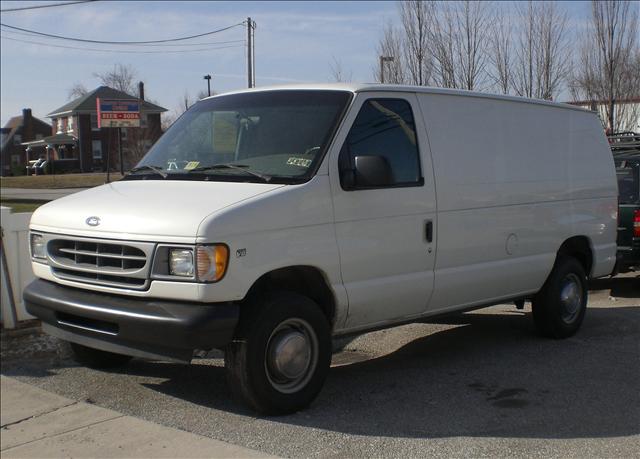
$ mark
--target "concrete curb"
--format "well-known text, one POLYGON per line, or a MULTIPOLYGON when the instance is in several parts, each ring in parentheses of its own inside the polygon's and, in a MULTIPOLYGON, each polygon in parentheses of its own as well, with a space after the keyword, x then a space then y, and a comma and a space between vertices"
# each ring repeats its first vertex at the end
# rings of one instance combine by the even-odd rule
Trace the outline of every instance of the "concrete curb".
POLYGON ((1 425, 0 448, 2 458, 25 457, 149 457, 159 458, 170 457, 192 458, 203 457, 236 458, 273 457, 253 450, 146 421, 87 403, 71 400, 4 376, 0 376, 1 390, 0 421, 1 425))

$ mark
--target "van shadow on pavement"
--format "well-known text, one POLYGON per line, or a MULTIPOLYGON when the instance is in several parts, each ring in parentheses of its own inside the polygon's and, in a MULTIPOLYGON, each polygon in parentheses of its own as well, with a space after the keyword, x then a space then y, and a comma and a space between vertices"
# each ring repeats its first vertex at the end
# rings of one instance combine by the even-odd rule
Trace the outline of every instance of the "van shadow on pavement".
MULTIPOLYGON (((324 389, 309 409, 293 415, 264 419, 269 421, 358 435, 425 438, 463 436, 546 438, 573 438, 626 436, 640 434, 640 392, 637 387, 640 376, 638 341, 639 337, 640 307, 590 309, 582 329, 575 337, 565 340, 548 340, 536 336, 531 326, 529 314, 517 313, 502 316, 477 313, 460 314, 446 321, 460 326, 420 338, 387 355, 362 362, 332 368, 324 389)), ((150 389, 203 406, 252 417, 251 413, 232 400, 225 382, 223 368, 206 365, 187 366, 136 361, 124 372, 170 378, 160 383, 143 383, 150 389)))
MULTIPOLYGON (((191 365, 135 360, 119 371, 99 372, 74 366, 68 360, 52 364, 3 365, 2 374, 41 380, 45 389, 51 387, 66 397, 83 392, 96 399, 88 401, 133 415, 194 432, 194 419, 200 419, 195 428, 207 433, 207 425, 229 422, 231 427, 241 425, 248 435, 266 428, 275 433, 288 426, 308 427, 346 434, 403 438, 476 437, 565 438, 614 437, 640 434, 640 364, 640 310, 639 306, 590 308, 582 328, 576 336, 566 340, 550 340, 535 335, 529 313, 511 310, 503 315, 481 311, 450 316, 440 320, 438 325, 416 325, 425 329, 422 336, 385 355, 371 355, 363 362, 357 339, 336 360, 357 362, 333 367, 318 399, 306 410, 287 416, 267 418, 257 417, 232 398, 220 359, 197 360, 191 365)), ((384 343, 384 335, 372 334, 367 338, 382 351, 392 348, 384 343)))

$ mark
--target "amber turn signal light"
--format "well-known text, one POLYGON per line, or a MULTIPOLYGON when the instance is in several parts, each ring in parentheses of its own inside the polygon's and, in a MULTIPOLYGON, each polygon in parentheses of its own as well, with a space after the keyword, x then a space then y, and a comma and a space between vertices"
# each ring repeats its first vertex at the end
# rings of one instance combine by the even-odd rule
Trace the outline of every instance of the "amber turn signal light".
POLYGON ((202 282, 216 282, 222 279, 226 273, 229 257, 229 250, 227 246, 223 244, 216 244, 212 245, 200 245, 196 246, 197 281, 202 282))

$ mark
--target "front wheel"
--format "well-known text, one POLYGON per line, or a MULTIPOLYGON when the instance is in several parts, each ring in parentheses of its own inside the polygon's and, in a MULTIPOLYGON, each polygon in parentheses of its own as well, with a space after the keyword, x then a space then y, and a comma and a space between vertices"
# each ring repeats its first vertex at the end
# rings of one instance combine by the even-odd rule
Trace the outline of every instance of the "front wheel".
POLYGON ((313 401, 321 389, 330 367, 331 349, 330 328, 327 320, 317 304, 307 297, 292 292, 281 292, 267 296, 263 301, 246 305, 247 309, 241 319, 235 339, 225 350, 225 365, 230 386, 233 392, 255 410, 263 414, 276 415, 291 413, 306 407, 313 401))
POLYGON ((588 292, 586 275, 583 266, 573 257, 561 257, 557 261, 549 277, 540 291, 534 298, 532 304, 533 318, 537 329, 543 335, 555 338, 565 338, 574 335, 580 327, 586 312, 588 297, 588 292))

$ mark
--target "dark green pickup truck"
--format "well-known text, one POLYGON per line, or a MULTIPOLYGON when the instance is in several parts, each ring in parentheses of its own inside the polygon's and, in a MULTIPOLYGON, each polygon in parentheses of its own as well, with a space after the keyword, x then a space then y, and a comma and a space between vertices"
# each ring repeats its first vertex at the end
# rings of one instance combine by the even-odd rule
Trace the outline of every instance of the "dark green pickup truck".
POLYGON ((615 141, 611 143, 616 168, 619 192, 619 208, 617 241, 618 249, 617 256, 618 260, 616 268, 618 272, 625 272, 633 269, 640 270, 640 136, 636 135, 626 136, 627 142, 615 141))

